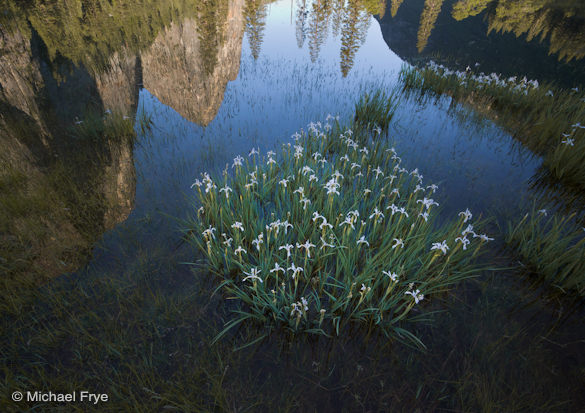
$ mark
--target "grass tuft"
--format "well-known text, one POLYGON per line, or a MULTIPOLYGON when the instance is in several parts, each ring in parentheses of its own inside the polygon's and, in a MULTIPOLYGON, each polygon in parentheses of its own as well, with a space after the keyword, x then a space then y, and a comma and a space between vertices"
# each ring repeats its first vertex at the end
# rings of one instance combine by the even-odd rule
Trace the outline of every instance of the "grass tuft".
POLYGON ((384 91, 378 90, 376 92, 363 94, 359 101, 355 106, 355 111, 354 124, 358 127, 364 127, 367 129, 376 129, 380 135, 381 132, 387 133, 389 127, 399 103, 394 92, 387 95, 384 91))
POLYGON ((545 281, 558 288, 564 293, 573 292, 585 297, 585 229, 576 225, 573 215, 563 216, 549 212, 543 209, 537 211, 534 207, 531 212, 527 214, 515 225, 509 224, 506 242, 518 252, 525 264, 531 272, 535 273, 545 281))

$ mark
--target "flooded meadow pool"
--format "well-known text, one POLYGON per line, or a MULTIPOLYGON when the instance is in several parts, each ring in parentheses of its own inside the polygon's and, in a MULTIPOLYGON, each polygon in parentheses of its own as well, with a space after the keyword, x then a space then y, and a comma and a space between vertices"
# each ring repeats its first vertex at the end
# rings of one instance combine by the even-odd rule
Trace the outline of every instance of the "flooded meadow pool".
MULTIPOLYGON (((536 277, 534 269, 505 242, 507 230, 536 206, 571 216, 573 225, 582 226, 582 189, 557 178, 545 152, 534 149, 478 99, 457 100, 454 94, 431 96, 406 90, 401 73, 415 65, 423 68, 431 59, 461 73, 498 72, 503 78, 527 76, 583 99, 585 10, 578 2, 487 0, 463 0, 312 1, 185 0, 121 2, 78 0, 68 3, 7 1, 0 19, 0 137, 2 144, 1 209, 1 264, 4 287, 2 310, 2 406, 5 411, 40 410, 318 411, 578 411, 583 404, 585 330, 582 294, 536 277), (381 90, 397 102, 388 130, 379 137, 403 159, 401 166, 421 173, 426 184, 436 183, 441 221, 467 209, 487 220, 486 229, 495 239, 478 263, 480 270, 448 292, 427 296, 415 312, 428 318, 411 329, 427 348, 414 348, 353 324, 334 337, 293 333, 286 328, 267 331, 261 324, 249 322, 214 340, 240 309, 223 291, 205 263, 204 254, 185 239, 186 221, 196 215, 201 201, 194 184, 205 172, 221 178, 223 169, 233 172, 234 159, 256 147, 262 155, 293 142, 294 133, 311 131, 311 122, 326 122, 337 117, 344 130, 353 127, 359 98, 381 90), (96 407, 81 403, 14 401, 6 396, 17 392, 71 393, 85 389, 110 396, 96 407)), ((568 139, 582 138, 577 126, 568 139)))

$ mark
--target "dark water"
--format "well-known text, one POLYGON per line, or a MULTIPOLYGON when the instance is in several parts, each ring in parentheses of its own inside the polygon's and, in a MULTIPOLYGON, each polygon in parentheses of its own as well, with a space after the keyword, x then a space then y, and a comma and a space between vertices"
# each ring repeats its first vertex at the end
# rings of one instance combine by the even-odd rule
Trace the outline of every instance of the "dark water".
MULTIPOLYGON (((6 2, 0 30, 0 137, 2 144, 2 257, 7 276, 26 274, 54 277, 67 273, 67 279, 124 273, 144 259, 172 285, 179 278, 187 289, 201 274, 167 262, 191 261, 196 253, 181 242, 178 224, 171 217, 185 218, 192 210, 190 184, 204 171, 219 171, 237 155, 256 147, 266 151, 288 141, 294 132, 330 114, 349 119, 362 92, 394 87, 401 65, 434 58, 458 68, 479 63, 480 70, 522 76, 572 87, 584 83, 585 11, 579 2, 462 1, 314 2, 245 2, 241 0, 210 2, 163 1, 111 2, 89 1, 32 3, 6 2), (113 119, 121 130, 135 129, 135 140, 104 136, 79 138, 79 129, 91 125, 101 128, 113 119)), ((542 295, 512 273, 503 271, 463 287, 443 308, 448 312, 436 320, 434 328, 420 329, 431 355, 350 338, 334 343, 295 344, 282 356, 277 341, 261 344, 256 355, 231 368, 229 381, 240 385, 250 378, 244 372, 258 369, 262 374, 250 385, 270 399, 291 380, 292 408, 385 410, 417 405, 424 411, 452 406, 475 411, 491 406, 497 410, 530 409, 519 401, 536 391, 550 389, 537 398, 547 410, 572 410, 583 396, 573 391, 583 385, 583 323, 574 316, 556 329, 569 304, 542 295)), ((530 181, 539 171, 540 161, 499 128, 445 99, 425 102, 403 96, 389 135, 408 168, 418 167, 428 181, 440 183, 439 201, 447 214, 466 209, 503 220, 520 216, 529 209, 530 181)), ((510 266, 504 251, 495 249, 492 256, 499 267, 510 266)), ((236 406, 245 407, 250 402, 233 395, 236 406)))

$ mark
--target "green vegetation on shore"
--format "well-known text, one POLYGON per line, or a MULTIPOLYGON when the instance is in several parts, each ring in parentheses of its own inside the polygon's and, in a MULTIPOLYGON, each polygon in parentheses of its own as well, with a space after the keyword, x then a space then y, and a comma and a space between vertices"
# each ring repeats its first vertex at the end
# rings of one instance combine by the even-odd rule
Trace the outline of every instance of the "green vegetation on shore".
POLYGON ((585 192, 585 96, 579 88, 571 90, 558 89, 552 85, 540 85, 535 81, 514 78, 502 79, 497 74, 485 75, 477 75, 470 71, 453 71, 432 62, 424 68, 402 67, 400 78, 405 90, 423 94, 431 94, 437 96, 447 95, 457 102, 470 105, 473 109, 506 129, 514 137, 534 153, 543 157, 543 164, 553 177, 569 187, 575 187, 585 192))

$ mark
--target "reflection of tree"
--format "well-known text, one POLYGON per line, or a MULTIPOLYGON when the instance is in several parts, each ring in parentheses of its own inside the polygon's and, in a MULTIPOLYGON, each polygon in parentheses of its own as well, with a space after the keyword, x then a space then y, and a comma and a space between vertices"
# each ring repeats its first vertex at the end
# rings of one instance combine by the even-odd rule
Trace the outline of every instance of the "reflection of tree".
POLYGON ((208 75, 213 72, 218 60, 218 51, 221 45, 224 41, 225 24, 227 16, 228 5, 226 0, 211 0, 198 3, 198 23, 197 30, 199 35, 200 45, 200 51, 204 73, 208 75))
POLYGON ((362 0, 361 2, 367 11, 369 13, 373 15, 377 15, 381 18, 384 16, 386 8, 386 0, 362 0))
POLYGON ((391 16, 394 18, 400 6, 404 0, 391 0, 391 16))
POLYGON ((479 14, 486 9, 488 5, 495 0, 459 0, 453 7, 452 12, 452 16, 454 19, 459 21, 471 16, 475 16, 479 14))
POLYGON ((551 0, 535 0, 527 4, 508 0, 500 0, 493 14, 489 18, 489 31, 511 32, 518 36, 526 34, 528 42, 537 37, 542 41, 548 37, 550 38, 550 53, 559 53, 559 60, 564 58, 568 61, 574 58, 579 59, 585 57, 585 34, 583 29, 585 25, 583 11, 569 6, 559 7, 558 3, 551 0), (580 15, 576 15, 580 10, 580 15))
POLYGON ((423 51, 426 46, 431 33, 434 27, 442 6, 444 0, 425 0, 425 5, 421 17, 419 29, 417 39, 417 48, 419 53, 423 51))
POLYGON ((341 25, 343 19, 344 11, 344 0, 333 0, 332 15, 331 22, 332 20, 332 32, 334 36, 338 36, 341 25))
POLYGON ((336 38, 341 30, 341 69, 343 76, 347 75, 353 65, 354 57, 360 46, 364 43, 372 14, 383 16, 386 8, 385 0, 312 0, 311 9, 309 14, 307 3, 309 0, 299 0, 297 4, 296 21, 296 32, 297 44, 301 49, 307 36, 308 40, 310 57, 312 62, 316 61, 329 32, 329 23, 332 27, 332 33, 336 38), (308 28, 306 26, 308 19, 308 28))
POLYGON ((549 51, 551 54, 558 53, 559 60, 565 59, 569 61, 573 59, 579 60, 585 57, 585 30, 583 30, 584 24, 578 25, 571 24, 565 21, 562 21, 557 24, 551 32, 550 39, 550 46, 549 51))
POLYGON ((312 5, 312 12, 310 16, 309 29, 308 38, 309 36, 309 50, 311 61, 314 62, 317 60, 320 49, 327 37, 329 9, 327 0, 315 0, 312 5))
POLYGON ((341 31, 341 40, 342 44, 340 54, 340 64, 342 75, 346 77, 353 65, 356 52, 365 39, 370 19, 370 15, 360 4, 359 0, 349 0, 346 9, 341 31))
POLYGON ((489 30, 503 31, 506 32, 510 31, 514 33, 518 36, 527 32, 529 41, 543 31, 548 31, 544 25, 547 14, 551 11, 544 8, 545 0, 538 0, 526 3, 503 1, 499 1, 494 13, 489 17, 490 23, 489 30))
POLYGON ((264 34, 264 29, 266 24, 267 8, 266 4, 261 0, 248 0, 246 4, 244 11, 246 26, 245 30, 248 38, 252 55, 256 60, 259 56, 264 34))
POLYGON ((541 41, 548 39, 550 43, 549 52, 558 54, 559 60, 565 59, 568 61, 585 57, 585 9, 575 1, 560 2, 556 0, 533 0, 528 2, 513 0, 460 0, 453 6, 452 15, 454 19, 461 20, 478 14, 487 9, 489 22, 488 33, 492 31, 513 33, 518 37, 526 34, 526 40, 530 41, 537 38, 541 41))
POLYGON ((299 48, 302 48, 305 40, 306 32, 305 34, 306 29, 305 25, 308 12, 306 5, 306 0, 302 0, 302 2, 299 1, 297 4, 296 21, 296 34, 297 44, 299 48))

